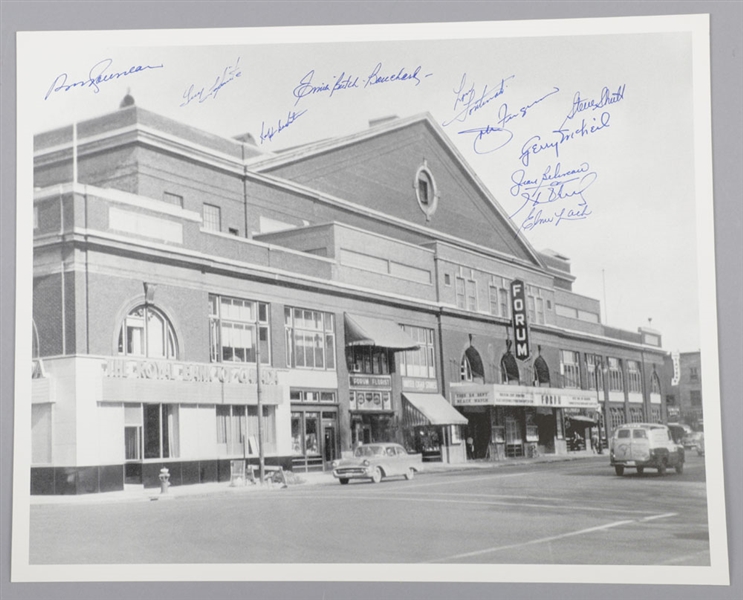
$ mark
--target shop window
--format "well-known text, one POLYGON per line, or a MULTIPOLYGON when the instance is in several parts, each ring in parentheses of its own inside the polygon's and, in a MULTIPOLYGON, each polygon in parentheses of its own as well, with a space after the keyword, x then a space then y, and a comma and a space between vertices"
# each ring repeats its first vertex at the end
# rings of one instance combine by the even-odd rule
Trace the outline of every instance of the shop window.
POLYGON ((210 356, 212 362, 233 362, 256 363, 256 351, 260 351, 261 364, 271 364, 270 347, 270 332, 268 304, 248 300, 210 295, 209 299, 210 311, 210 356))
POLYGON ((434 331, 431 329, 416 327, 405 325, 401 325, 402 329, 421 346, 416 350, 411 350, 400 353, 400 371, 402 376, 426 378, 436 378, 434 343, 434 331))
POLYGON ((625 423, 625 417, 624 408, 612 407, 610 410, 610 419, 612 431, 625 423))
POLYGON ((180 457, 179 446, 179 406, 170 404, 143 404, 144 418, 144 459, 175 458, 180 457))
POLYGON ((621 361, 615 358, 608 358, 608 365, 609 371, 608 375, 609 381, 609 387, 610 391, 622 392, 624 390, 623 381, 623 377, 621 361))
POLYGON ((644 422, 644 410, 640 407, 630 407, 630 417, 632 423, 640 423, 644 422))
POLYGON ((130 312, 124 320, 121 326, 118 343, 118 353, 129 356, 156 358, 177 358, 177 350, 176 337, 172 326, 168 320, 160 311, 149 305, 141 305, 130 312))
POLYGON ((290 392, 290 400, 294 403, 307 403, 311 404, 324 403, 337 403, 336 391, 306 390, 298 390, 292 389, 290 392))
POLYGON ((218 451, 220 455, 236 455, 251 454, 251 448, 244 448, 246 437, 247 424, 246 417, 246 406, 242 405, 217 405, 216 410, 217 436, 218 451))
POLYGON ((336 366, 335 355, 335 339, 334 316, 330 313, 297 308, 285 307, 285 322, 287 357, 287 366, 292 367, 322 370, 335 370, 336 366))
POLYGON ((349 371, 353 373, 372 374, 390 374, 390 358, 389 351, 384 348, 365 346, 348 346, 346 349, 347 362, 349 371))
POLYGON ((220 207, 204 203, 203 208, 203 229, 211 231, 221 231, 221 211, 220 207))
POLYGON ((627 360, 627 368, 628 390, 631 393, 642 393, 642 378, 639 363, 636 361, 627 360))
POLYGON ((561 358, 561 364, 560 366, 563 377, 563 387, 566 388, 581 389, 580 364, 580 356, 578 352, 562 350, 560 354, 561 358))
POLYGON ((601 356, 590 354, 586 354, 585 356, 587 368, 587 379, 588 389, 597 390, 597 382, 598 384, 598 390, 604 390, 604 380, 603 361, 601 356))

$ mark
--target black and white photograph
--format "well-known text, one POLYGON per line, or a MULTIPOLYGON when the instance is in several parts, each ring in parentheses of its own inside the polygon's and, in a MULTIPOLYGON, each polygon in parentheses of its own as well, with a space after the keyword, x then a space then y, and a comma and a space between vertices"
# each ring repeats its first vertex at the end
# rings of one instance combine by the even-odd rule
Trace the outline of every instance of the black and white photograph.
POLYGON ((16 359, 13 492, 13 580, 20 582, 87 581, 369 581, 430 581, 725 585, 729 582, 723 469, 715 280, 708 14, 675 16, 314 27, 20 32, 17 39, 18 82, 16 359))

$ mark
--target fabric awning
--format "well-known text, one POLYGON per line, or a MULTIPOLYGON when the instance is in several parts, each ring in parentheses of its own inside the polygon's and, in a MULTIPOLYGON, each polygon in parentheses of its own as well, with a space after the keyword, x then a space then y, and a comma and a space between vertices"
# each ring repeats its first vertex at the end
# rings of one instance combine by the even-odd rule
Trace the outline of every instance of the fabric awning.
POLYGON ((572 421, 574 421, 592 425, 596 425, 596 420, 590 417, 583 415, 569 415, 565 416, 572 421))
POLYGON ((345 313, 346 346, 374 346, 396 350, 410 350, 417 349, 421 346, 404 332, 400 326, 390 321, 370 317, 353 315, 345 313))
POLYGON ((466 425, 469 421, 460 413, 442 396, 438 394, 408 393, 407 392, 402 394, 410 405, 420 413, 425 419, 429 425, 466 425))

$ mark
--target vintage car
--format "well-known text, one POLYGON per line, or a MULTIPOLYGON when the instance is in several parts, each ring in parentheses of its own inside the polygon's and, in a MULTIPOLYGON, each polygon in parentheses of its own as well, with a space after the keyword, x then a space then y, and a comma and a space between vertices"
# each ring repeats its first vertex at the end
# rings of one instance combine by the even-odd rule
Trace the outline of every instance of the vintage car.
POLYGON ((695 432, 685 436, 682 441, 684 448, 688 450, 692 450, 696 449, 699 445, 700 441, 703 437, 703 433, 699 432, 695 432))
POLYGON ((610 463, 614 468, 617 475, 623 475, 626 468, 635 468, 638 474, 642 474, 645 468, 652 468, 657 470, 660 475, 664 475, 668 468, 674 468, 678 474, 683 473, 685 458, 684 446, 675 442, 668 427, 661 424, 633 423, 622 425, 616 428, 612 436, 610 444, 610 463))
POLYGON ((423 457, 419 454, 409 454, 401 445, 394 443, 373 443, 359 446, 354 452, 353 458, 344 459, 333 462, 333 476, 338 479, 341 484, 347 484, 350 479, 368 479, 375 483, 379 483, 383 477, 403 476, 407 479, 412 479, 421 467, 423 457))

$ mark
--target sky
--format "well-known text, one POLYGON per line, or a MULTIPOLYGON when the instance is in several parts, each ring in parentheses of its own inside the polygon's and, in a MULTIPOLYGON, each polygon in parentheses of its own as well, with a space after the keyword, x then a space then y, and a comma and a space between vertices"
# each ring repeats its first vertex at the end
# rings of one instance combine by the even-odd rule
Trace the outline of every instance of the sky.
POLYGON ((106 35, 80 44, 55 44, 55 53, 32 56, 33 76, 18 83, 22 101, 34 119, 29 135, 116 110, 128 90, 139 106, 220 135, 252 133, 262 151, 270 152, 365 129, 372 118, 430 113, 523 235, 536 250, 550 249, 570 258, 575 281, 572 291, 601 300, 603 323, 633 331, 645 325, 661 331, 665 350, 693 351, 700 348, 696 183, 691 35, 684 33, 623 33, 596 35, 588 28, 583 35, 512 36, 483 39, 446 39, 322 42, 305 42, 300 35, 274 36, 268 44, 256 43, 255 35, 181 38, 175 46, 152 35, 130 44, 106 35), (96 75, 126 72, 137 66, 148 67, 94 86, 64 86, 96 75), (340 81, 340 90, 323 89, 340 81))

